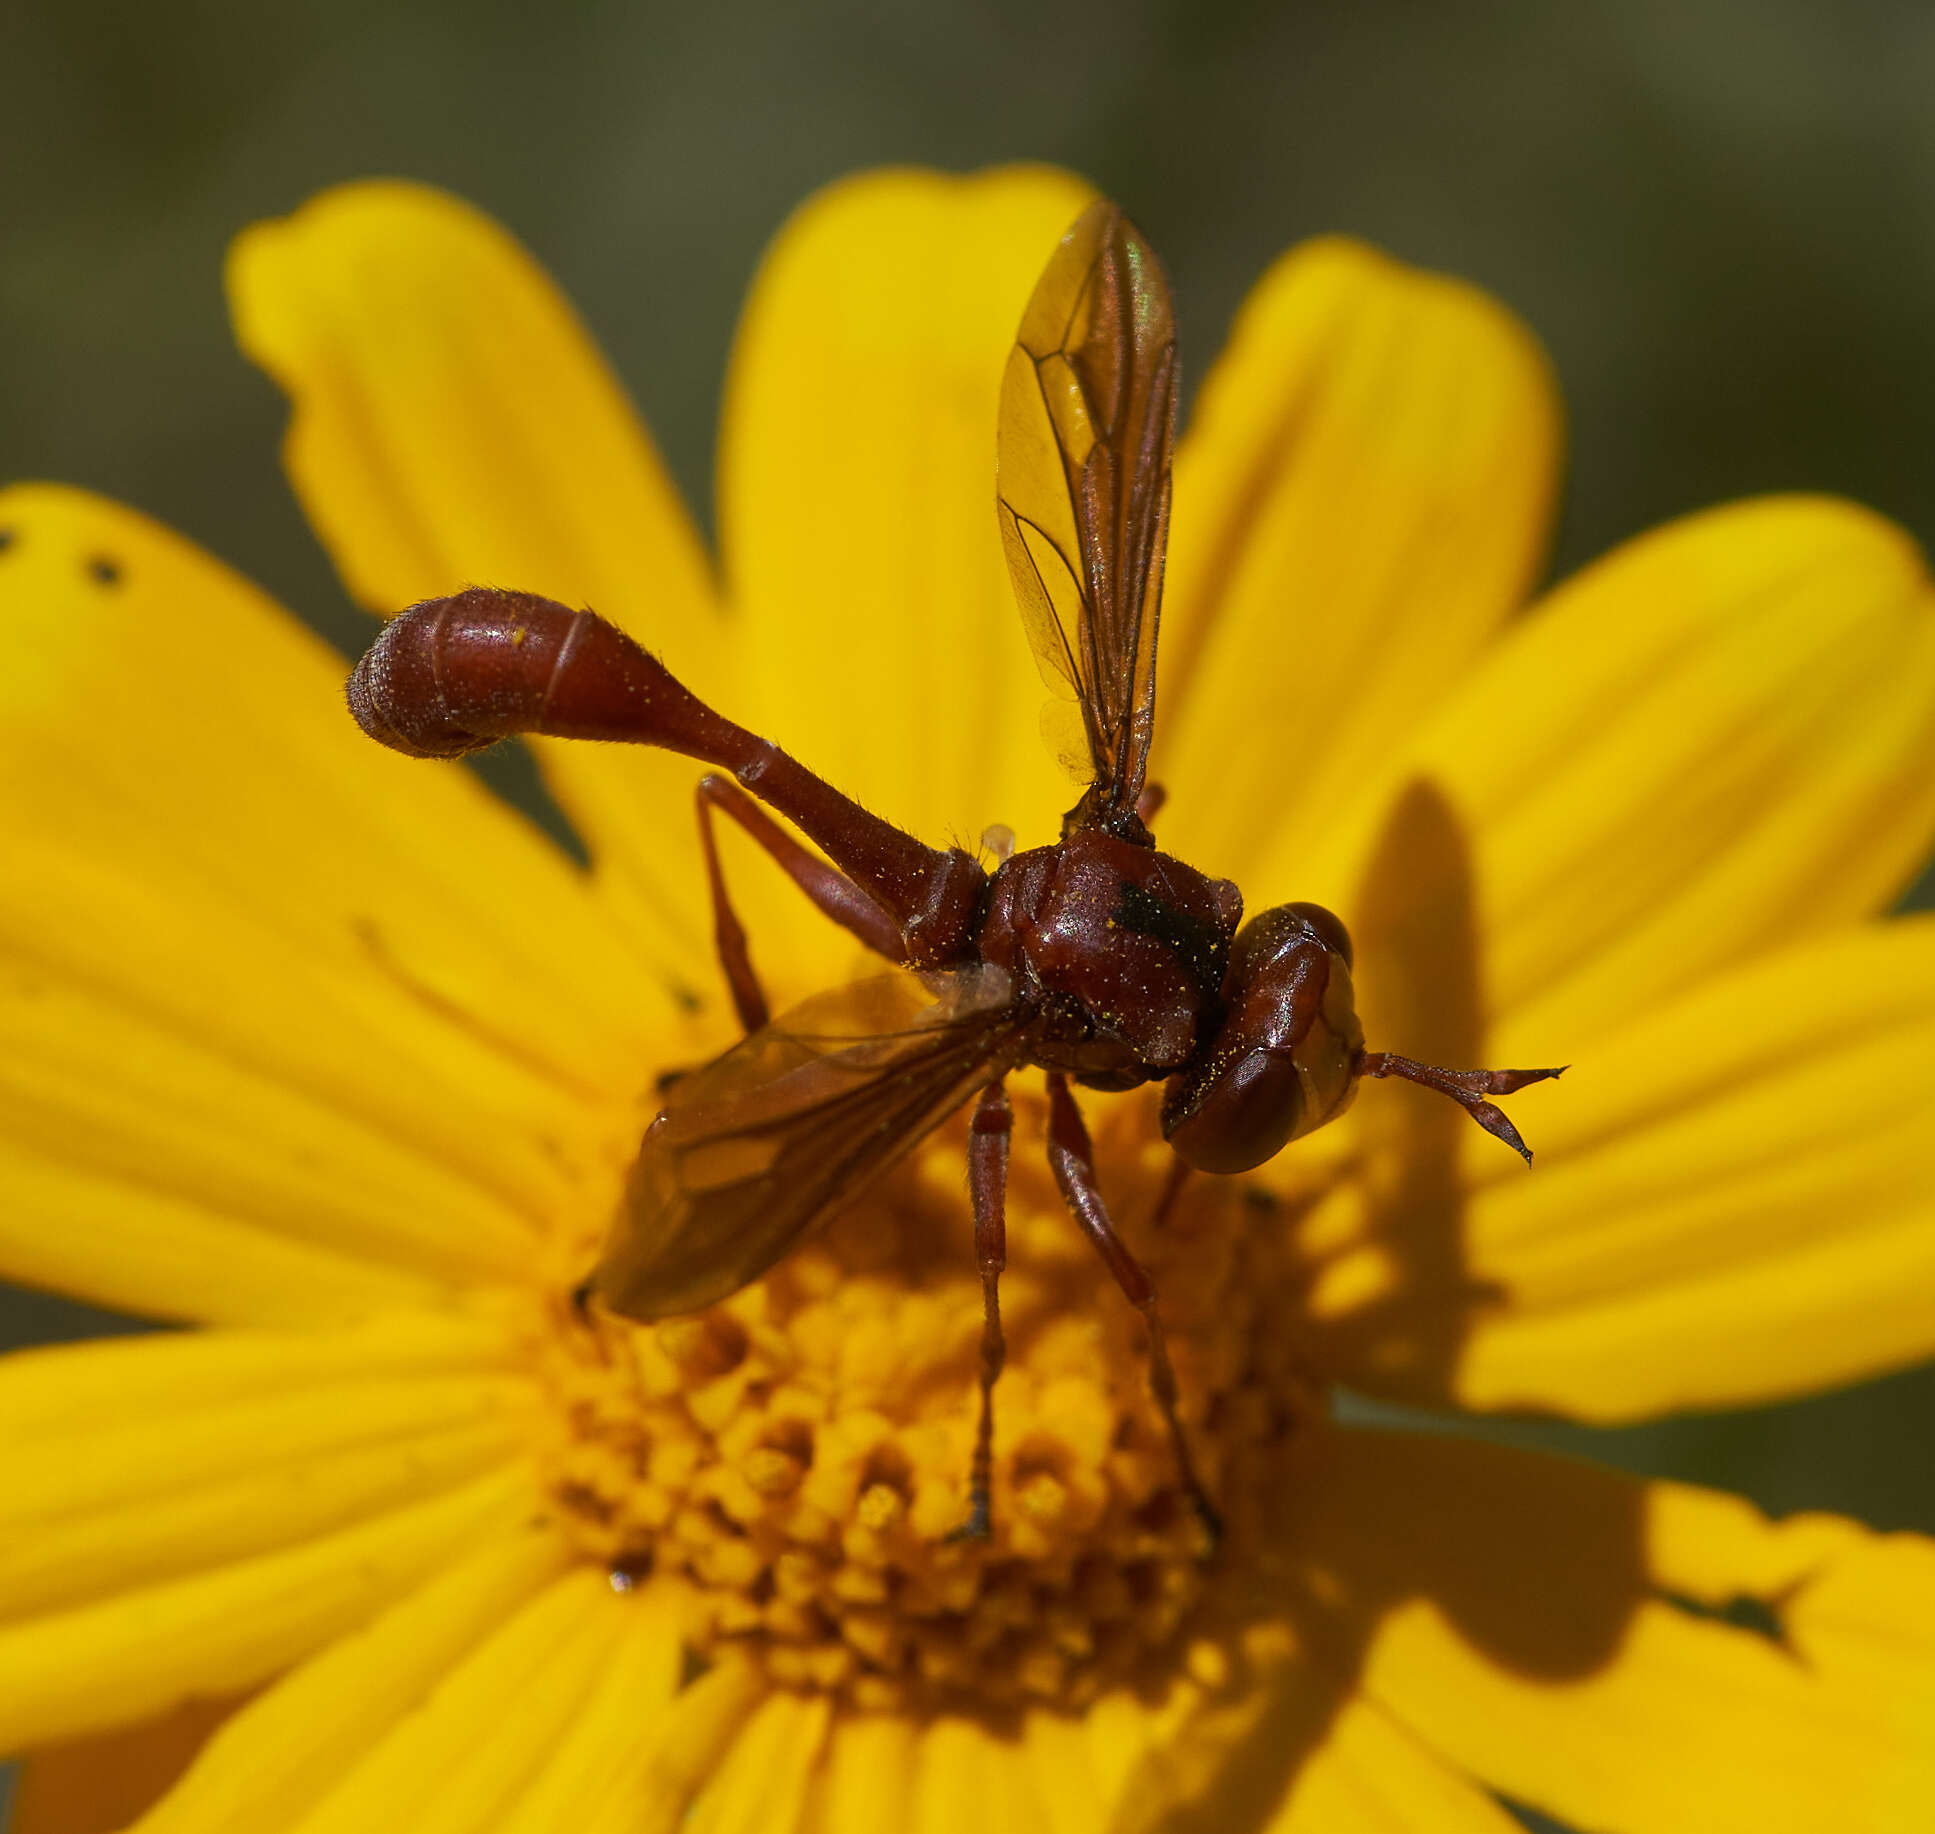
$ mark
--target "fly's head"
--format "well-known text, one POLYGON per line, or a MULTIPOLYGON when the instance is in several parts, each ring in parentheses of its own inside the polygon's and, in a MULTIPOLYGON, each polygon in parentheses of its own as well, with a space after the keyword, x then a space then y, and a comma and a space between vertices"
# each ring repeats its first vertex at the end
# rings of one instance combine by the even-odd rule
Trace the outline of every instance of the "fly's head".
POLYGON ((1332 912, 1313 903, 1291 903, 1257 914, 1235 937, 1221 991, 1222 1021, 1206 1046, 1167 1086, 1162 1113, 1163 1134, 1181 1159, 1198 1170, 1225 1174, 1247 1172, 1271 1158, 1286 1144, 1341 1114, 1354 1094, 1364 1054, 1351 980, 1352 948, 1345 926, 1332 912))

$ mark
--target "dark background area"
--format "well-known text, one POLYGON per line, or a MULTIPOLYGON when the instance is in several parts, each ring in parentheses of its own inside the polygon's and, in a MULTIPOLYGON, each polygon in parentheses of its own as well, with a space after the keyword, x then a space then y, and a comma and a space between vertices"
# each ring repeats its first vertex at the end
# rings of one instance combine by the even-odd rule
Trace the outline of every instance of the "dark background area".
MULTIPOLYGON (((1935 8, 1909 0, 1492 0, 1462 5, 1267 6, 1253 0, 787 5, 460 4, 450 0, 6 0, 0 27, 0 477, 61 477, 120 497, 194 535, 347 645, 364 632, 299 515, 276 465, 282 398, 233 351, 219 286, 223 248, 237 228, 349 176, 398 173, 451 186, 502 218, 559 277, 628 381, 689 497, 708 518, 716 402, 737 307, 765 239, 809 189, 858 165, 915 160, 958 169, 1019 157, 1066 162, 1126 203, 1168 262, 1198 375, 1252 278, 1293 238, 1339 228, 1479 281, 1517 309, 1548 342, 1570 406, 1571 456, 1560 571, 1660 519, 1739 494, 1799 487, 1843 491, 1935 536, 1935 106, 1935 8)), ((1651 1471, 1736 1487, 1772 1508, 1825 1507, 1935 1532, 1935 1377, 1924 1371, 1788 1407, 1599 1434, 1538 1425, 1506 1431, 1651 1471)), ((99 1315, 25 1294, 0 1307, 0 1333, 17 1342, 103 1328, 99 1315)))

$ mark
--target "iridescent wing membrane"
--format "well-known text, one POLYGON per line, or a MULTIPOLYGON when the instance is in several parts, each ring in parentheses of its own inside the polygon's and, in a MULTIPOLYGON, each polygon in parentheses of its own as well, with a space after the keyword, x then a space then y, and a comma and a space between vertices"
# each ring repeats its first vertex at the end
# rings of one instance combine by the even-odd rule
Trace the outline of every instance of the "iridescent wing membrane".
POLYGON ((1177 378, 1175 324, 1167 283, 1153 252, 1117 206, 1097 201, 1068 232, 1035 289, 1005 373, 998 440, 998 515, 1009 569, 1039 669, 1052 692, 1078 704, 1083 737, 1071 748, 1051 739, 1090 784, 1103 816, 1132 812, 1143 784, 1152 727, 1158 622, 1170 500, 1177 378))
POLYGON ((1003 976, 987 971, 1000 985, 981 988, 971 971, 937 1004, 912 975, 879 976, 815 998, 760 1029, 717 1060, 675 1082, 646 1139, 592 1285, 616 1311, 641 1320, 691 1312, 713 1304, 765 1273, 814 1225, 864 1188, 1016 1058, 1024 1031, 1003 976))

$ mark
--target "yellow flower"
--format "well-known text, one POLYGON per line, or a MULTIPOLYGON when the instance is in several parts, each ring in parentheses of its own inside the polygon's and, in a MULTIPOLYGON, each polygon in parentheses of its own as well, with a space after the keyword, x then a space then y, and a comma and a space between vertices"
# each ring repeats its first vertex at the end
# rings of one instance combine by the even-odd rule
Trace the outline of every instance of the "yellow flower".
MULTIPOLYGON (((762 1283, 704 1317, 643 1330, 579 1320, 569 1306, 663 1072, 728 1041, 682 761, 588 745, 536 748, 594 863, 586 875, 458 768, 408 763, 362 740, 340 704, 341 662, 219 563, 124 508, 45 485, 0 498, 5 873, 0 882, 0 1271, 202 1330, 20 1354, 1 1367, 0 1750, 39 1747, 252 1692, 141 1828, 178 1834, 731 1830, 1509 1829, 1497 1793, 1609 1830, 1921 1829, 1935 1792, 1935 1545, 1458 1439, 1344 1426, 1330 1394, 1612 1420, 1782 1396, 1912 1361, 1935 1346, 1935 927, 1877 921, 1935 832, 1935 601, 1911 543, 1854 506, 1796 497, 1707 512, 1627 546, 1515 622, 1551 522, 1558 414, 1528 335, 1473 291, 1331 240, 1271 269, 1204 384, 1178 459, 1157 752, 1165 846, 1268 902, 1318 898, 1351 923, 1372 1043, 1448 1062, 1574 1062, 1566 1083, 1521 1099, 1535 1173, 1425 1093, 1384 1086, 1252 1181, 1198 1180, 1167 1230, 1146 1226, 1164 1160, 1140 1097, 1096 1104, 1104 1189, 1163 1292, 1192 1434, 1231 1524, 1222 1557, 1202 1563, 1143 1381, 1135 1322, 1058 1209, 1025 1102, 1018 1131, 992 1547, 959 1546, 980 1322, 955 1131, 762 1283)), ((1064 175, 1016 169, 964 181, 898 171, 839 185, 799 213, 762 268, 734 351, 719 471, 722 582, 587 336, 521 250, 457 202, 401 184, 349 186, 241 239, 229 275, 241 342, 294 396, 288 468, 352 591, 380 611, 478 579, 593 605, 653 645, 699 691, 924 838, 1047 833, 1069 795, 1035 736, 1039 692, 1003 574, 990 495, 997 382, 1025 295, 1083 193, 1064 175)), ((761 968, 782 999, 850 978, 852 947, 745 849, 728 862, 761 968)))

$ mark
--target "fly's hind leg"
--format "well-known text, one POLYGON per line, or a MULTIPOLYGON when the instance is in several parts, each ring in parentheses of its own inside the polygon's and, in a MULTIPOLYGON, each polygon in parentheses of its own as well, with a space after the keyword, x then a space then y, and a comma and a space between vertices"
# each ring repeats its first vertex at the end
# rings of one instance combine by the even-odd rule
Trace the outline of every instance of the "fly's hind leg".
POLYGON ((968 1518, 949 1539, 986 1541, 992 1530, 991 1495, 993 1416, 993 1390, 1005 1364, 1005 1342, 999 1313, 998 1280, 1005 1267, 1005 1196, 1010 1138, 1013 1124, 1012 1107, 999 1081, 982 1092, 971 1121, 968 1149, 968 1180, 975 1225, 976 1256, 983 1289, 984 1321, 979 1374, 980 1410, 970 1477, 970 1509, 968 1518))
POLYGON ((1147 1274, 1115 1232, 1097 1185, 1091 1140, 1064 1076, 1051 1072, 1047 1079, 1050 1102, 1048 1145, 1050 1165, 1066 1203, 1128 1300, 1142 1313, 1149 1333, 1149 1383, 1168 1427, 1177 1470, 1213 1551, 1221 1538, 1221 1520, 1199 1479, 1179 1415, 1177 1386, 1158 1312, 1156 1294, 1147 1274))
POLYGON ((762 1028, 770 1019, 770 1009, 750 956, 745 931, 730 901, 718 852, 712 818, 715 810, 729 816, 773 859, 818 910, 857 937, 864 945, 896 963, 906 960, 905 946, 893 919, 852 880, 789 836, 730 777, 710 772, 699 781, 695 801, 713 911, 715 943, 738 1018, 747 1034, 762 1028))

